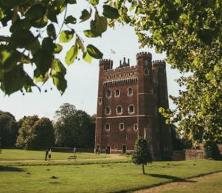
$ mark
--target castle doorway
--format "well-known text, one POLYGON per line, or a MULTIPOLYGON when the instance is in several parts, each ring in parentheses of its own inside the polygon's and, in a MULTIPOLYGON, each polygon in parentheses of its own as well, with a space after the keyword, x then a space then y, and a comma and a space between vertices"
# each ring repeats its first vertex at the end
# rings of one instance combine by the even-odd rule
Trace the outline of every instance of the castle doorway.
POLYGON ((123 145, 122 148, 122 153, 125 154, 126 152, 126 145, 123 145))

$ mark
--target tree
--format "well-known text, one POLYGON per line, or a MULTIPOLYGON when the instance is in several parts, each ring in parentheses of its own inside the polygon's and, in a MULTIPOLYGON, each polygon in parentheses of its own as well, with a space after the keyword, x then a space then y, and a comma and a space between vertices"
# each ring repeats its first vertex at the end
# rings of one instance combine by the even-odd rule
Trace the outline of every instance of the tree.
POLYGON ((18 131, 18 135, 16 145, 18 147, 27 149, 31 147, 31 144, 34 137, 33 134, 33 127, 35 123, 39 120, 39 117, 36 115, 32 116, 24 116, 20 121, 19 119, 19 124, 20 126, 18 131))
POLYGON ((91 118, 86 112, 79 110, 76 109, 75 106, 68 103, 64 103, 56 112, 56 121, 54 125, 55 131, 55 142, 57 146, 70 147, 92 148, 94 147, 94 129, 95 129, 92 123, 91 118))
POLYGON ((52 123, 48 118, 43 118, 39 119, 38 116, 26 116, 28 117, 24 117, 20 122, 19 134, 18 136, 16 145, 19 147, 27 149, 34 148, 47 148, 53 145, 54 143, 54 132, 53 128, 52 123))
POLYGON ((132 156, 132 159, 133 163, 137 164, 138 165, 142 165, 142 170, 143 174, 145 174, 145 170, 144 165, 147 165, 147 163, 151 163, 152 161, 152 157, 147 140, 145 139, 140 138, 136 141, 135 145, 134 152, 132 156))
POLYGON ((5 31, 9 30, 8 35, 0 35, 0 89, 8 95, 20 90, 30 92, 33 86, 37 86, 40 83, 45 83, 50 77, 54 84, 61 93, 65 91, 67 84, 65 79, 66 69, 58 55, 63 49, 63 44, 71 43, 65 57, 65 61, 67 65, 73 64, 75 60, 81 56, 85 61, 90 62, 93 58, 100 59, 104 55, 92 44, 85 45, 82 35, 86 38, 96 37, 100 37, 103 32, 107 30, 108 23, 108 19, 115 19, 119 17, 118 10, 108 5, 104 5, 102 13, 98 11, 97 6, 100 0, 94 0, 84 1, 86 7, 82 10, 81 15, 77 15, 73 10, 73 15, 68 15, 67 12, 68 7, 73 9, 80 4, 77 0, 18 0, 8 1, 0 0, 0 22, 1 28, 5 31), (76 32, 79 31, 78 24, 87 21, 87 28, 82 33, 76 32), (33 77, 23 67, 28 64, 33 65, 33 77))
MULTIPOLYGON (((221 119, 222 109, 222 88, 221 84, 222 72, 222 59, 221 55, 222 45, 222 21, 222 1, 191 1, 171 0, 167 1, 157 0, 132 0, 129 5, 124 0, 118 10, 127 10, 128 16, 130 17, 129 22, 135 29, 142 47, 147 46, 155 47, 157 52, 166 52, 167 61, 172 67, 178 69, 183 75, 178 81, 179 85, 183 87, 178 97, 172 97, 173 101, 177 106, 175 110, 161 110, 170 123, 175 123, 181 136, 191 141, 194 145, 201 142, 205 143, 208 141, 221 142, 222 130, 222 123, 221 119)), ((114 3, 113 5, 119 6, 114 3)))
POLYGON ((11 113, 0 111, 0 139, 1 147, 14 147, 15 145, 18 129, 17 123, 15 118, 11 113))
POLYGON ((222 41, 222 2, 218 0, 211 1, 175 0, 164 1, 160 0, 108 0, 99 4, 100 0, 90 0, 87 8, 83 9, 80 18, 76 19, 76 15, 67 15, 67 6, 77 6, 79 2, 75 0, 62 0, 58 1, 44 0, 32 0, 8 1, 0 0, 0 21, 3 26, 10 28, 11 36, 2 36, 0 40, 2 43, 0 47, 0 87, 6 94, 10 94, 19 90, 31 91, 32 86, 35 86, 39 82, 45 82, 51 77, 55 85, 62 94, 65 90, 67 85, 65 79, 66 69, 56 54, 62 50, 62 43, 72 42, 72 45, 68 51, 65 58, 67 64, 73 63, 76 58, 81 55, 87 61, 91 60, 91 56, 98 59, 102 58, 102 54, 94 45, 85 45, 82 36, 76 32, 76 24, 80 22, 90 21, 90 25, 89 29, 83 31, 85 38, 92 37, 98 37, 110 27, 114 26, 116 21, 133 26, 140 42, 142 47, 148 46, 155 47, 157 52, 162 52, 166 53, 167 61, 172 67, 178 69, 183 73, 190 72, 187 76, 180 77, 179 84, 185 88, 185 91, 181 91, 179 97, 172 97, 178 108, 167 115, 167 110, 161 112, 169 117, 171 122, 177 122, 178 129, 183 136, 189 138, 194 144, 199 142, 214 141, 221 141, 222 131, 222 122, 220 116, 222 112, 222 88, 221 84, 222 76, 222 57, 221 59, 222 41), (30 77, 26 72, 23 67, 27 63, 34 64, 34 77, 30 77), (57 30, 58 18, 63 15, 64 19, 61 25, 61 30, 57 30), (56 42, 59 36, 61 43, 56 42), (102 14, 100 10, 99 6, 102 6, 102 14), (43 33, 46 29, 47 33, 43 33), (33 32, 37 29, 38 32, 33 32))
POLYGON ((51 121, 47 118, 44 117, 35 122, 35 124, 33 126, 33 139, 31 143, 31 147, 34 148, 48 148, 54 145, 54 140, 55 142, 54 135, 54 129, 51 121))

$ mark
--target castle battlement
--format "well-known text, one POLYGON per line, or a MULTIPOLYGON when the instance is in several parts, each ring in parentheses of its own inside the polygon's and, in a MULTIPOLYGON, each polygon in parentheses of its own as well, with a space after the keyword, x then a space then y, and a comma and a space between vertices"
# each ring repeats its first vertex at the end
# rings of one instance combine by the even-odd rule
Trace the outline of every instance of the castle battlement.
POLYGON ((136 58, 137 60, 141 58, 150 58, 148 59, 152 60, 152 54, 149 52, 139 52, 138 54, 137 52, 136 58))
POLYGON ((166 66, 166 62, 163 60, 154 60, 153 62, 152 60, 152 65, 154 68, 159 67, 165 67, 166 66))

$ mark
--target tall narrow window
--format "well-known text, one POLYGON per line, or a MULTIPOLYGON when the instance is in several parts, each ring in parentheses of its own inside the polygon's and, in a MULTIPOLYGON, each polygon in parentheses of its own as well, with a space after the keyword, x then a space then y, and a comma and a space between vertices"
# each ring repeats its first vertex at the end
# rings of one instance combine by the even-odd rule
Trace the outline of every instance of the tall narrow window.
POLYGON ((112 94, 110 89, 109 88, 106 92, 106 96, 107 98, 111 98, 112 94))
POLYGON ((138 126, 136 122, 133 126, 134 131, 137 132, 138 130, 138 126))
POLYGON ((133 104, 132 104, 128 106, 128 113, 130 114, 134 114, 135 113, 135 109, 133 104))
POLYGON ((115 92, 115 97, 119 97, 120 95, 120 90, 116 89, 115 92))
POLYGON ((110 115, 111 113, 111 109, 108 105, 106 108, 105 106, 105 113, 106 115, 110 115))
POLYGON ((106 123, 104 128, 105 130, 105 131, 109 132, 110 130, 110 124, 108 123, 106 123))
POLYGON ((124 130, 124 123, 119 123, 119 130, 122 131, 124 130))
POLYGON ((99 100, 99 105, 103 104, 102 103, 102 98, 97 99, 99 100))
POLYGON ((129 88, 128 89, 127 95, 129 96, 132 96, 133 94, 133 90, 131 87, 129 88))
POLYGON ((116 107, 116 114, 120 115, 121 114, 123 113, 122 107, 119 105, 116 107))

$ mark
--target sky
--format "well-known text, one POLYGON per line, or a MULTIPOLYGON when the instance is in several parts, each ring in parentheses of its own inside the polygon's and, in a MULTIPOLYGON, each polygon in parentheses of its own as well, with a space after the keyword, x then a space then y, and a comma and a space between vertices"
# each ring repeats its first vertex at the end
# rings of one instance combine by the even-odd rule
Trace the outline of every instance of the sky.
MULTIPOLYGON (((32 93, 27 93, 23 96, 21 92, 17 92, 9 96, 3 95, 5 94, 0 90, 0 110, 10 112, 15 116, 17 120, 26 115, 37 115, 41 117, 44 116, 53 119, 56 110, 64 103, 69 103, 75 105, 77 109, 85 110, 90 115, 96 114, 96 107, 97 101, 99 60, 94 60, 89 64, 82 60, 73 62, 75 63, 67 67, 67 73, 66 78, 68 83, 68 87, 62 96, 53 85, 51 81, 49 81, 41 87, 41 93, 38 89, 34 88, 32 93)), ((165 59, 165 54, 157 54, 152 48, 147 48, 139 49, 139 45, 134 31, 131 27, 119 25, 118 26, 105 32, 102 37, 95 40, 86 40, 90 43, 93 41, 93 44, 103 52, 104 56, 103 58, 114 60, 114 68, 118 66, 120 61, 125 57, 130 59, 130 65, 136 65, 136 55, 138 52, 145 51, 151 52, 153 56, 153 60, 165 59)), ((177 95, 179 88, 175 80, 179 75, 178 71, 170 69, 170 65, 167 65, 168 95, 177 95)), ((60 58, 64 58, 64 53, 62 53, 60 58)), ((172 103, 170 101, 170 107, 173 107, 172 103)), ((0 33, 7 33, 6 30, 0 33)), ((72 11, 71 8, 68 13, 72 11)), ((71 45, 67 45, 68 48, 71 45)))

